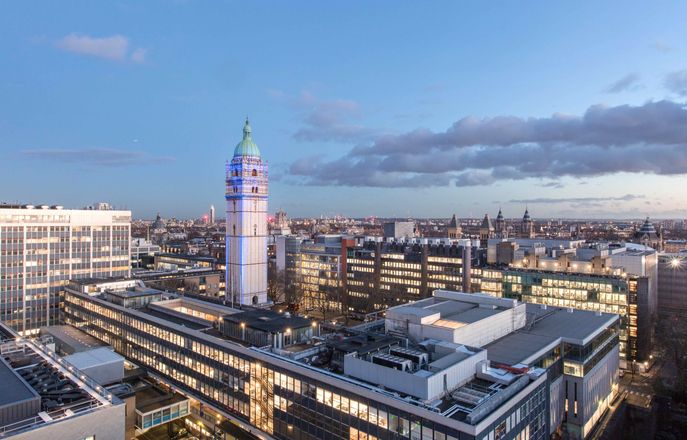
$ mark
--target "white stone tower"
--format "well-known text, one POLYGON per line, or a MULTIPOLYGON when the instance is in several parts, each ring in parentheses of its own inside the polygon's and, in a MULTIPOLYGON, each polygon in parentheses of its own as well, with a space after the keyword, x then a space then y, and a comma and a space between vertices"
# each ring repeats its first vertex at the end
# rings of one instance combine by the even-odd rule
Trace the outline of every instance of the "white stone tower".
POLYGON ((267 303, 267 237, 268 165, 262 161, 258 147, 253 141, 251 135, 251 128, 247 119, 243 131, 243 140, 237 144, 232 160, 226 165, 226 199, 227 203, 226 224, 226 282, 227 300, 233 304, 252 305, 259 305, 267 303))

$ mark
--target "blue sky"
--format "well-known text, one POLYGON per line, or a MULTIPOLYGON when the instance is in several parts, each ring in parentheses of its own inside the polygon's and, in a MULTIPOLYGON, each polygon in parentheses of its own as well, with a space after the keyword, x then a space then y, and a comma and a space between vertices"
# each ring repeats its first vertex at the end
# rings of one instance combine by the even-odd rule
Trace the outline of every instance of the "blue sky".
POLYGON ((687 217, 687 108, 687 5, 683 2, 495 2, 320 2, 89 1, 51 2, 4 2, 0 7, 0 161, 0 202, 57 203, 77 207, 103 200, 132 210, 136 218, 149 218, 158 211, 165 217, 200 217, 212 203, 222 213, 224 165, 240 138, 244 117, 250 116, 254 138, 271 168, 270 209, 284 208, 291 216, 329 215, 376 216, 478 217, 502 207, 506 216, 520 217, 526 203, 535 217, 687 217))

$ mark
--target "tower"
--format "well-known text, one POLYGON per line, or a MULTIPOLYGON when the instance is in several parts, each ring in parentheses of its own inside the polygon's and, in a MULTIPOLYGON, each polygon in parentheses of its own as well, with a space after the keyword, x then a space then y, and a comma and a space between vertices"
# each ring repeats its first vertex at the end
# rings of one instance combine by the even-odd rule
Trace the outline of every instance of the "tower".
POLYGON ((506 224, 501 208, 500 208, 495 221, 495 234, 496 238, 506 239, 508 235, 506 227, 506 224))
POLYGON ((479 235, 482 247, 486 247, 488 239, 494 238, 494 228, 488 214, 485 214, 479 229, 479 235))
POLYGON ((455 214, 453 214, 453 215, 447 229, 449 239, 457 239, 461 238, 462 234, 462 229, 458 221, 455 214))
POLYGON ((211 205, 210 207, 209 222, 212 226, 215 222, 215 209, 214 205, 211 205))
POLYGON ((534 238, 534 223, 529 213, 527 207, 522 220, 521 229, 521 238, 534 238))
POLYGON ((232 303, 236 302, 243 305, 257 305, 267 303, 267 230, 268 168, 261 158, 259 149, 252 139, 251 128, 247 118, 243 130, 243 139, 236 146, 232 160, 226 165, 226 190, 225 197, 227 202, 226 223, 226 285, 227 297, 232 303))

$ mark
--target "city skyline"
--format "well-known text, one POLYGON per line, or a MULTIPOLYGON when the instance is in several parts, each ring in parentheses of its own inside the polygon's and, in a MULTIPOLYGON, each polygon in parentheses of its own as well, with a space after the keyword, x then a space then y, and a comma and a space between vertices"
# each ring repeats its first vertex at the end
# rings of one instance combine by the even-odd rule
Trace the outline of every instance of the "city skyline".
POLYGON ((485 8, 470 4, 439 3, 435 8, 379 2, 361 11, 342 5, 303 4, 301 9, 277 4, 203 6, 190 1, 167 4, 122 2, 97 6, 76 2, 67 7, 49 4, 5 5, 0 23, 8 34, 0 46, 13 68, 0 71, 0 158, 13 164, 14 171, 0 175, 0 202, 60 204, 76 208, 101 200, 132 210, 134 218, 199 217, 212 205, 222 206, 224 162, 230 159, 246 115, 250 116, 255 138, 271 168, 271 210, 283 209, 293 217, 328 215, 437 218, 494 216, 501 206, 506 217, 519 218, 527 204, 534 218, 675 218, 687 216, 687 201, 676 189, 687 183, 685 154, 687 75, 681 22, 687 7, 679 4, 658 8, 621 4, 560 6, 541 3, 523 11, 516 4, 485 8), (30 177, 20 186, 17 174, 30 177), (49 19, 60 12, 62 20, 49 19))

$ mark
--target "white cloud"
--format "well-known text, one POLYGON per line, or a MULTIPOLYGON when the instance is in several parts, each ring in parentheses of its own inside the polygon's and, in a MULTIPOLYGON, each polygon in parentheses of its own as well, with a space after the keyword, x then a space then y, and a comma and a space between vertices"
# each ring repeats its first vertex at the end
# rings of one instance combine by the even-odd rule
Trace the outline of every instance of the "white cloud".
POLYGON ((120 35, 115 35, 104 37, 94 37, 87 35, 72 33, 60 39, 56 42, 56 46, 64 51, 97 57, 115 61, 124 61, 129 60, 133 62, 140 63, 144 62, 147 54, 146 49, 141 48, 137 48, 130 51, 130 43, 127 37, 120 35))

